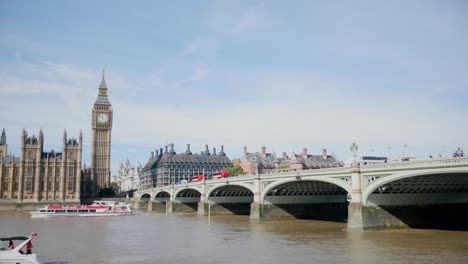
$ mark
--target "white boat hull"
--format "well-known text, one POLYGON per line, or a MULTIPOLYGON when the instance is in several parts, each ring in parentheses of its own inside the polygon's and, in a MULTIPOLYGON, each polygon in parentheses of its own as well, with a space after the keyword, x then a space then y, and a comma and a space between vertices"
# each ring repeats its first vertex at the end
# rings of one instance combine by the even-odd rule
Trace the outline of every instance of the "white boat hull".
POLYGON ((106 212, 86 213, 49 213, 35 212, 31 212, 31 217, 36 218, 58 217, 92 217, 113 216, 121 216, 130 215, 133 213, 129 212, 106 212))
POLYGON ((36 254, 21 254, 17 252, 10 250, 0 250, 0 264, 8 263, 10 264, 14 263, 29 264, 40 264, 40 263, 37 259, 37 258, 36 254))

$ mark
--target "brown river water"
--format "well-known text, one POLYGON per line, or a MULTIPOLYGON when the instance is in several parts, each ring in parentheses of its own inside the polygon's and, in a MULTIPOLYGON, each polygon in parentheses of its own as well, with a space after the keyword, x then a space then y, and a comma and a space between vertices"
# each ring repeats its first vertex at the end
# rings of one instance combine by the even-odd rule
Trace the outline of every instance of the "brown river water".
MULTIPOLYGON (((247 216, 213 216, 210 221, 204 216, 171 214, 167 215, 148 212, 136 211, 135 215, 122 217, 68 218, 30 219, 28 212, 0 212, 0 236, 26 235, 37 231, 38 236, 33 242, 34 246, 33 250, 44 263, 166 263, 170 264, 205 263, 285 263, 289 264, 298 263, 425 263, 468 263, 468 231, 451 231, 412 229, 369 231, 348 231, 343 223, 324 222, 307 220, 254 222, 249 220, 247 216)), ((8 246, 2 241, 2 247, 8 246)))

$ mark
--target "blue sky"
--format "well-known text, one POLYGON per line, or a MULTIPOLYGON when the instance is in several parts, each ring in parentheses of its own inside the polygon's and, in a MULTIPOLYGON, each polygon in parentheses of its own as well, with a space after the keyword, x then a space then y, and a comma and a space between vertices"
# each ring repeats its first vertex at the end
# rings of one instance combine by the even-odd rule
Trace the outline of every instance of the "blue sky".
POLYGON ((18 154, 22 127, 32 134, 44 129, 47 149, 59 149, 64 128, 74 137, 83 129, 85 143, 83 160, 90 164, 90 115, 104 67, 114 114, 112 165, 114 172, 120 161, 128 157, 132 162, 145 163, 151 151, 171 142, 175 143, 177 151, 184 151, 187 143, 192 144, 192 151, 201 151, 206 143, 212 147, 224 146, 230 158, 239 158, 244 145, 251 151, 258 151, 262 145, 275 152, 299 152, 306 146, 310 153, 319 153, 324 146, 341 161, 350 158, 349 146, 356 140, 362 154, 387 155, 413 155, 422 158, 437 154, 448 155, 459 146, 467 150, 468 109, 468 1, 124 1, 0 1, 0 127, 6 127, 10 151, 18 154))

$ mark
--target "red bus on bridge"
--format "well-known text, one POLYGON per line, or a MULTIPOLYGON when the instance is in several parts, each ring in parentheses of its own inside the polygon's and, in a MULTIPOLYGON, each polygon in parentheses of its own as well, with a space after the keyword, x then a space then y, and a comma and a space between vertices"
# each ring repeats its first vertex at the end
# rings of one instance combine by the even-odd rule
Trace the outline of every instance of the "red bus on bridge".
POLYGON ((194 177, 193 175, 190 181, 191 182, 196 182, 203 181, 204 177, 203 175, 195 175, 194 177))
POLYGON ((229 172, 227 171, 219 171, 221 172, 216 172, 212 174, 212 179, 216 179, 228 177, 229 176, 229 172))

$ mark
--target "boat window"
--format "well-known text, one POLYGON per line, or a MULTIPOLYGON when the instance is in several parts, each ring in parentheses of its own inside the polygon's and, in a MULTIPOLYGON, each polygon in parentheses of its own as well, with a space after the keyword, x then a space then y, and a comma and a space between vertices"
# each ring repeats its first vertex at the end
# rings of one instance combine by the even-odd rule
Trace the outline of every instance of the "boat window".
POLYGON ((48 210, 40 210, 40 212, 46 212, 48 210))
POLYGON ((55 210, 55 213, 61 213, 65 212, 65 210, 55 210))
POLYGON ((52 212, 52 213, 56 211, 54 210, 47 210, 47 212, 52 212))
POLYGON ((92 209, 88 211, 92 212, 96 212, 96 210, 94 209, 92 209))
POLYGON ((78 212, 88 212, 88 210, 78 210, 78 212))
POLYGON ((77 210, 67 210, 67 212, 77 212, 77 210))

